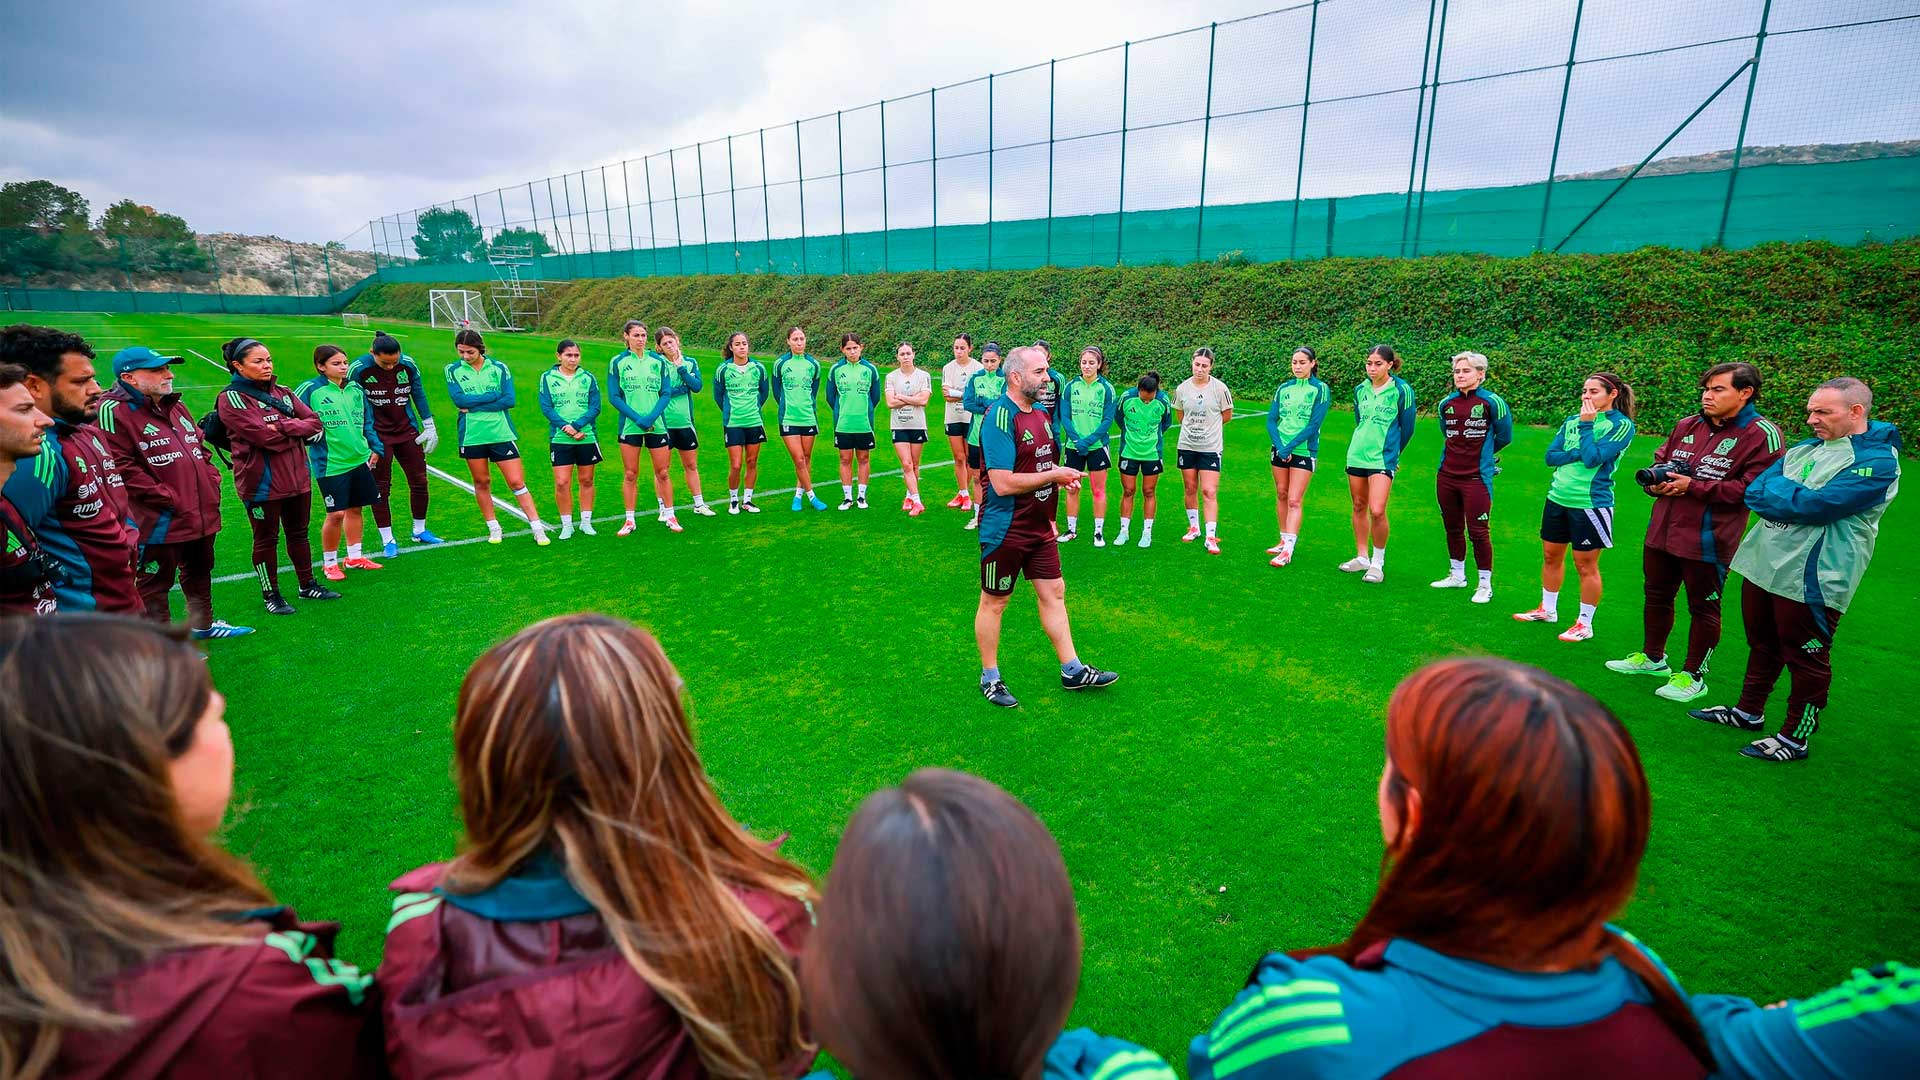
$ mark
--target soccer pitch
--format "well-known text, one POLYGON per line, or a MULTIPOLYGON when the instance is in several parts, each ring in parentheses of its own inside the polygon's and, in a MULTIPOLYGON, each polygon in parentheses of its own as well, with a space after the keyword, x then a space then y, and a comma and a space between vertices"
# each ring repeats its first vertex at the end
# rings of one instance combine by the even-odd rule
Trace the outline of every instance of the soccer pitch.
MULTIPOLYGON (((1093 550, 1088 527, 1062 552, 1079 655, 1123 677, 1106 693, 1066 696, 1024 584, 1009 609, 1000 665, 1023 707, 1003 712, 980 700, 972 629, 979 550, 960 513, 939 508, 953 492, 943 437, 927 446, 922 518, 905 517, 891 447, 875 450, 872 510, 789 513, 792 468, 776 439, 763 449, 759 517, 724 515, 726 457, 711 396, 697 398, 701 475, 721 517, 682 515, 683 535, 660 527, 645 474, 638 533, 616 539, 620 470, 610 423, 601 423, 600 534, 538 548, 509 515, 507 542, 404 548, 381 572, 352 572, 334 603, 300 602, 295 618, 266 616, 248 568, 249 537, 229 482, 215 594, 218 615, 263 632, 207 646, 213 675, 228 704, 239 769, 227 843, 306 917, 342 920, 344 955, 369 966, 378 960, 392 877, 453 852, 461 832, 450 777, 450 720, 461 675, 483 649, 537 618, 589 608, 651 627, 687 680, 700 753, 733 815, 763 837, 791 831, 784 853, 824 875, 840 829, 863 796, 923 765, 964 769, 994 780, 1033 807, 1059 840, 1076 886, 1087 950, 1074 1022, 1142 1042, 1177 1062, 1264 952, 1339 941, 1372 897, 1381 852, 1374 799, 1387 694, 1415 666, 1452 653, 1493 653, 1548 668, 1599 695, 1632 729, 1653 785, 1655 828, 1635 900, 1620 921, 1661 953, 1690 990, 1746 993, 1766 1002, 1831 986, 1852 966, 1920 957, 1920 835, 1911 794, 1920 788, 1920 736, 1902 706, 1920 690, 1920 649, 1909 630, 1920 588, 1920 495, 1895 500, 1858 600, 1838 630, 1833 698, 1808 762, 1774 766, 1738 757, 1745 735, 1698 722, 1652 693, 1659 681, 1610 674, 1601 663, 1640 647, 1640 551, 1651 501, 1625 482, 1593 642, 1571 645, 1508 616, 1537 602, 1547 429, 1521 428, 1496 483, 1494 604, 1427 588, 1447 567, 1432 481, 1441 438, 1425 415, 1397 485, 1386 583, 1368 586, 1334 568, 1352 553, 1342 464, 1351 415, 1330 415, 1294 565, 1272 570, 1263 551, 1276 534, 1263 416, 1272 387, 1240 385, 1230 361, 1217 369, 1247 417, 1228 426, 1219 558, 1186 543, 1178 474, 1162 476, 1155 547, 1093 550)), ((279 382, 299 385, 320 342, 363 352, 370 333, 327 318, 75 315, 24 315, 85 334, 104 361, 130 343, 188 355, 177 381, 198 416, 227 379, 216 360, 220 341, 244 332, 272 348, 279 382)), ((555 514, 534 378, 553 361, 553 338, 489 334, 490 353, 514 369, 529 485, 546 519, 555 514)), ((451 331, 389 325, 424 370, 444 438, 431 464, 464 481, 440 370, 452 359, 451 331)), ((436 478, 430 523, 451 542, 485 537, 472 496, 436 478)), ((1734 601, 1703 704, 1733 700, 1747 654, 1734 601)), ((814 453, 816 488, 837 504, 836 455, 824 434, 814 453)), ((1761 400, 1793 440, 1804 436, 1802 402, 1761 400)), ((1324 365, 1337 399, 1359 377, 1357 356, 1324 365)), ((603 381, 613 342, 588 341, 584 361, 603 381)), ((826 360, 840 327, 808 327, 826 360)), ((1643 436, 1622 472, 1649 458, 1658 441, 1643 436)), ((945 341, 916 343, 937 374, 945 341)), ((1493 386, 1522 377, 1494 359, 1493 386)), ((691 349, 710 378, 717 350, 691 349)), ((1155 360, 1177 382, 1184 357, 1155 360)))

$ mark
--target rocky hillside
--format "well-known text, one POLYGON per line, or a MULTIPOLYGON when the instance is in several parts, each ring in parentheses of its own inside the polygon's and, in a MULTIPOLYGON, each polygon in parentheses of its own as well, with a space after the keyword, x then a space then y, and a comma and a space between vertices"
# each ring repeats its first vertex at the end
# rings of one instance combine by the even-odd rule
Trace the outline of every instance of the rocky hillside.
MULTIPOLYGON (((191 272, 175 274, 134 274, 130 287, 140 291, 217 292, 238 295, 316 295, 329 292, 328 281, 331 272, 331 291, 343 290, 375 272, 374 257, 370 252, 349 250, 339 246, 296 242, 277 237, 223 233, 195 234, 200 247, 210 253, 219 272, 191 272)), ((129 288, 128 277, 114 268, 82 274, 53 274, 34 277, 32 287, 92 290, 123 290, 129 288)))

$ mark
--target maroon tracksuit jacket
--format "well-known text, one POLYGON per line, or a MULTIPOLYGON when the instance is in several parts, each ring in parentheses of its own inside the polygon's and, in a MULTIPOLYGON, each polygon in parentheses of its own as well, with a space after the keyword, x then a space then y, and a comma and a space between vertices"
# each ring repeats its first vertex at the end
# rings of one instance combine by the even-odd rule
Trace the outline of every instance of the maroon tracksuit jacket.
POLYGON ((121 380, 105 393, 96 427, 119 468, 142 546, 198 540, 220 530, 220 474, 202 443, 198 423, 176 393, 152 399, 121 380))
MULTIPOLYGON (((463 1077, 644 1078, 648 1080, 701 1080, 706 1074, 680 1017, 639 975, 615 947, 598 914, 567 883, 556 862, 547 860, 484 893, 450 898, 434 891, 445 864, 427 864, 397 879, 390 887, 399 893, 378 974, 389 1068, 396 1080, 463 1077)), ((754 893, 742 893, 747 904, 792 955, 797 955, 812 924, 800 901, 754 893)), ((788 1075, 804 1075, 810 1062, 796 1061, 788 1075)))
POLYGON ((283 385, 257 382, 236 376, 227 389, 218 394, 217 411, 231 439, 235 488, 243 502, 250 506, 311 491, 311 482, 306 448, 307 440, 322 433, 323 424, 314 412, 283 385))
POLYGON ((140 1080, 163 1077, 173 1080, 328 1080, 382 1076, 372 978, 331 957, 337 924, 298 922, 289 908, 276 908, 247 916, 261 936, 253 944, 188 948, 167 953, 122 972, 100 994, 106 1008, 134 1019, 131 1027, 113 1032, 67 1032, 51 1075, 70 1080, 140 1080))
POLYGON ((1710 563, 1724 570, 1732 560, 1749 520, 1744 498, 1747 485, 1785 452, 1779 428, 1748 405, 1725 424, 1716 425, 1699 412, 1682 419, 1654 455, 1655 463, 1673 461, 1691 466, 1692 478, 1688 495, 1660 497, 1655 502, 1644 544, 1680 558, 1710 563))

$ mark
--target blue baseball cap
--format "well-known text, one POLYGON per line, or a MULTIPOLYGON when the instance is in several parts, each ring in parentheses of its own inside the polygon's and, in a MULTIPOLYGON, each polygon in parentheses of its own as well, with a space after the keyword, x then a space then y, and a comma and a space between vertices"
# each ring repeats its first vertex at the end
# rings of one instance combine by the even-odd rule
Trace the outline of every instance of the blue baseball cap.
POLYGON ((156 369, 164 366, 181 364, 185 360, 180 356, 167 356, 145 346, 133 346, 121 350, 112 358, 112 367, 116 377, 133 370, 156 369))

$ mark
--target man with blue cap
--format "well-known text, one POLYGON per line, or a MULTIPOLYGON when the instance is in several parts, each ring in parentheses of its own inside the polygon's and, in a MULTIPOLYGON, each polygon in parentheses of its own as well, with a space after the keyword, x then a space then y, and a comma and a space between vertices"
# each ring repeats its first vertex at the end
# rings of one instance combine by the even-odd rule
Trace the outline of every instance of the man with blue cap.
POLYGON ((173 388, 175 366, 183 361, 140 345, 120 350, 111 360, 116 382, 103 396, 96 425, 123 478, 140 545, 136 580, 150 620, 170 622, 169 595, 177 575, 184 595, 192 636, 197 639, 227 638, 252 633, 251 627, 235 626, 213 617, 211 590, 215 538, 221 526, 221 478, 193 416, 173 388))

